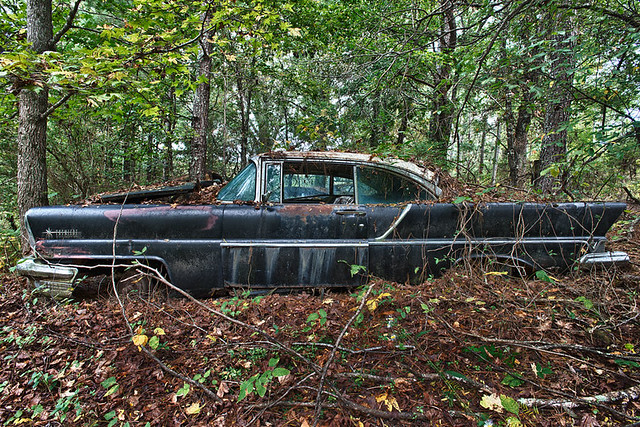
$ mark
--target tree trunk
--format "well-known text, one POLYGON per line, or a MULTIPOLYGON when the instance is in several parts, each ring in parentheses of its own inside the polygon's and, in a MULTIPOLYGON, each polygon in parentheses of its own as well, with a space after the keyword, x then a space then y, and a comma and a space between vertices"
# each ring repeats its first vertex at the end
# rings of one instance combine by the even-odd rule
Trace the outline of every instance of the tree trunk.
POLYGON ((174 137, 175 124, 176 120, 176 101, 175 90, 172 86, 169 91, 169 101, 170 109, 164 118, 165 138, 165 156, 163 164, 163 180, 167 181, 172 179, 174 174, 173 155, 173 146, 172 142, 174 137))
POLYGON ((378 146, 380 141, 380 126, 379 119, 380 121, 381 99, 381 92, 379 88, 370 96, 372 97, 371 112, 371 120, 369 142, 369 147, 374 148, 378 146))
POLYGON ((208 122, 210 99, 210 80, 212 61, 210 56, 211 46, 210 42, 206 41, 206 34, 201 43, 201 56, 199 64, 199 71, 198 78, 201 82, 196 89, 193 108, 192 124, 194 135, 191 141, 191 158, 189 174, 191 180, 204 180, 206 173, 207 151, 207 140, 208 122))
POLYGON ((453 3, 449 0, 440 0, 440 6, 443 11, 439 42, 439 48, 444 60, 442 64, 436 71, 436 77, 434 99, 432 106, 432 115, 429 130, 430 139, 433 145, 433 152, 432 159, 438 164, 446 164, 448 147, 449 145, 454 112, 453 97, 449 93, 452 87, 452 76, 451 55, 457 47, 457 34, 453 3))
POLYGON ((569 31, 561 32, 555 31, 551 37, 553 50, 549 55, 551 70, 550 90, 547 101, 543 127, 544 135, 541 148, 539 170, 548 172, 536 180, 536 187, 544 194, 549 194, 559 189, 561 184, 562 168, 562 162, 566 159, 567 143, 567 134, 566 125, 570 118, 570 109, 572 101, 572 95, 569 89, 573 80, 573 70, 576 60, 573 52, 574 44, 571 38, 573 31, 571 18, 558 19, 558 16, 551 20, 569 31), (557 169, 548 170, 555 164, 559 165, 557 169))
MULTIPOLYGON (((22 235, 22 245, 24 252, 28 251, 29 246, 24 226, 24 215, 29 208, 48 204, 47 170, 46 163, 46 142, 47 120, 45 113, 48 108, 48 90, 44 82, 38 82, 38 76, 34 75, 36 81, 34 89, 22 89, 18 96, 19 123, 18 128, 18 150, 17 175, 18 205, 22 235)), ((27 41, 36 53, 42 53, 53 48, 49 45, 53 39, 51 0, 27 0, 27 41)))
POLYGON ((482 127, 481 142, 479 155, 478 176, 481 181, 484 167, 484 161, 486 145, 487 126, 488 128, 486 117, 483 117, 482 127))
MULTIPOLYGON (((236 73, 237 95, 241 122, 240 125, 240 158, 241 166, 246 166, 248 154, 249 130, 249 125, 251 108, 252 94, 254 83, 253 71, 248 71, 250 75, 245 77, 246 71, 239 62, 236 62, 236 73)), ((253 70, 255 63, 255 57, 252 63, 247 66, 247 70, 253 70)))
POLYGON ((401 147, 404 143, 408 126, 408 119, 411 102, 406 98, 404 98, 403 101, 401 113, 402 114, 401 121, 398 131, 397 146, 401 147))
POLYGON ((495 186, 496 183, 498 166, 500 153, 500 122, 497 123, 496 130, 496 137, 494 149, 493 163, 491 181, 491 186, 495 186))
POLYGON ((512 111, 511 97, 507 97, 506 109, 507 123, 507 155, 509 170, 509 178, 510 184, 516 187, 521 187, 524 185, 526 173, 526 158, 528 142, 528 131, 532 116, 531 105, 531 93, 524 87, 521 103, 518 110, 518 117, 514 124, 513 109, 512 111))

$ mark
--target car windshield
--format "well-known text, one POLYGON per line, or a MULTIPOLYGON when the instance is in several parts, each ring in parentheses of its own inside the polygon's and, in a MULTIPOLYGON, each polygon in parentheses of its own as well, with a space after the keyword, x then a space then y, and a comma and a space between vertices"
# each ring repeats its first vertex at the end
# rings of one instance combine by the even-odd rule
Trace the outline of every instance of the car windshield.
POLYGON ((253 201, 255 197, 256 179, 256 166, 252 161, 234 178, 223 188, 220 191, 217 198, 222 201, 233 201, 237 200, 244 201, 253 201))

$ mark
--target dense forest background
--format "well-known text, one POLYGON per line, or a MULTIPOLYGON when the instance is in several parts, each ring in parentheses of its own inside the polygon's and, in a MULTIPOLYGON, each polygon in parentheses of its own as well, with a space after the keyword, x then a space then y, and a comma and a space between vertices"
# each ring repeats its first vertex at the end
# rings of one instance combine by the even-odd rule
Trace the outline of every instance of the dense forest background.
POLYGON ((4 236, 17 235, 20 215, 31 206, 80 200, 101 191, 170 180, 182 176, 201 180, 210 170, 229 178, 253 153, 276 149, 335 149, 390 154, 438 165, 463 180, 489 186, 508 185, 568 199, 623 198, 622 188, 638 191, 635 177, 640 151, 640 7, 635 0, 505 0, 471 2, 446 0, 346 0, 253 1, 131 0, 100 1, 4 0, 0 5, 0 226, 4 236))

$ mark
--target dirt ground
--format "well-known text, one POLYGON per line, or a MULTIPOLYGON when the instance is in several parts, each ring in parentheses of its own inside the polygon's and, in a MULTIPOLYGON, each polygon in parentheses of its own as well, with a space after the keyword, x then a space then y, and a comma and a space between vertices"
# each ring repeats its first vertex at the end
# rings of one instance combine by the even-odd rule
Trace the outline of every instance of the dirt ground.
POLYGON ((640 421, 640 326, 639 319, 640 247, 640 208, 632 206, 610 233, 610 249, 628 251, 633 265, 623 270, 575 272, 568 275, 539 274, 527 280, 460 268, 416 287, 373 279, 364 289, 284 295, 253 295, 240 291, 234 296, 196 301, 158 296, 145 300, 135 293, 119 299, 101 295, 56 302, 33 293, 26 284, 8 273, 0 285, 0 421, 5 425, 104 425, 113 426, 178 425, 335 425, 339 426, 440 425, 572 425, 587 426, 632 424, 640 421))

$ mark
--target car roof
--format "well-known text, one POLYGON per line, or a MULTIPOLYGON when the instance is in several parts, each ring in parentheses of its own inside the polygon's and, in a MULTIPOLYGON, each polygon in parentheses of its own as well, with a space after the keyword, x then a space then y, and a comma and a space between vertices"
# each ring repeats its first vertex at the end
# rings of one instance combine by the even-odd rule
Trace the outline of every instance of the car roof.
POLYGON ((422 184, 431 189, 437 196, 441 194, 441 190, 437 185, 437 178, 435 173, 430 169, 405 161, 392 157, 383 158, 373 154, 368 154, 332 151, 310 151, 306 152, 296 151, 272 151, 257 155, 253 159, 270 160, 312 160, 342 162, 349 162, 373 165, 403 173, 407 173, 411 176, 418 179, 422 184))

